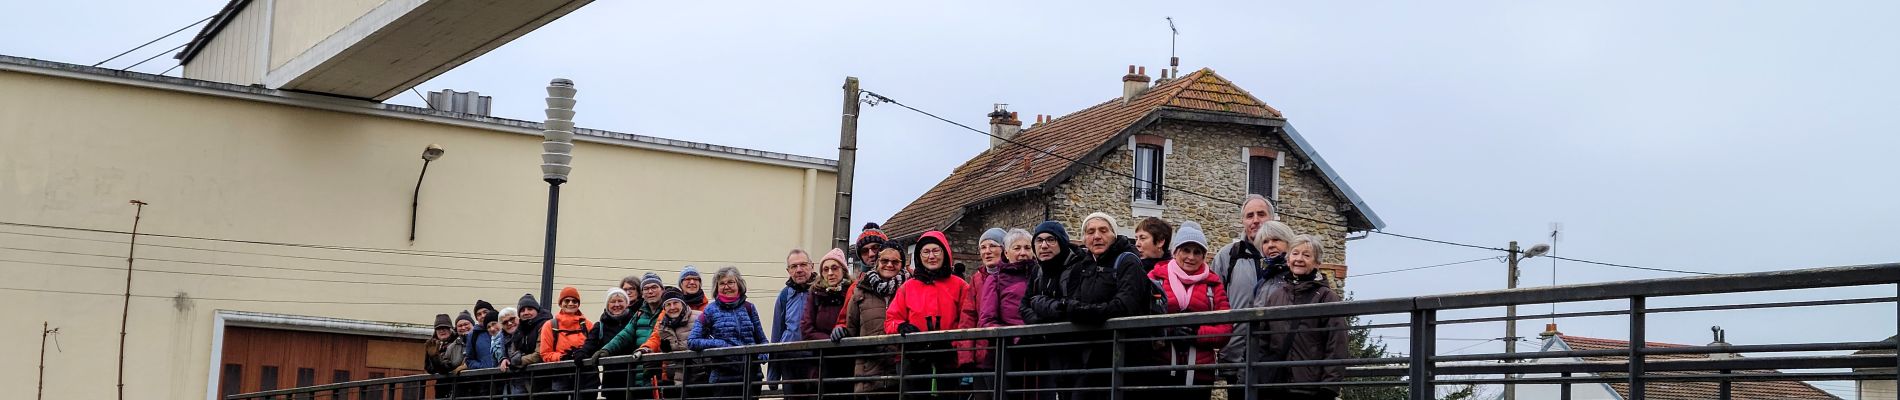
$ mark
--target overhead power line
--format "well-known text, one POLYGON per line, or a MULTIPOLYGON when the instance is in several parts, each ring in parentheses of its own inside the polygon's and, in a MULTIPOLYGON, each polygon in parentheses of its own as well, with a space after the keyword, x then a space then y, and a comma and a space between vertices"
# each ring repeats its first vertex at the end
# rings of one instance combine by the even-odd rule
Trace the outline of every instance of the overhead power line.
POLYGON ((114 56, 90 66, 96 67, 160 41, 184 31, 192 27, 215 18, 215 15, 191 23, 165 35, 159 37, 114 56))
POLYGON ((1495 260, 1500 257, 1495 256, 1469 260, 1425 266, 1406 268, 1362 274, 1353 274, 1349 277, 1359 278, 1378 275, 1434 268, 1464 264, 1488 260, 1495 260))
MULTIPOLYGON (((862 90, 865 95, 875 99, 874 105, 881 103, 889 103, 940 121, 1013 145, 1074 164, 1156 186, 1162 190, 1170 190, 1200 197, 1213 201, 1238 206, 1242 204, 1237 200, 1210 195, 1137 177, 1131 173, 1108 168, 1095 163, 1086 162, 1032 146, 1014 139, 997 135, 945 118, 933 113, 913 107, 883 95, 867 90, 862 90)), ((1506 249, 1495 247, 1456 242, 1388 232, 1381 229, 1370 229, 1366 232, 1439 244, 1509 253, 1506 249)), ((1576 261, 1600 265, 1666 272, 1714 275, 1710 273, 1656 268, 1636 267, 1618 264, 1594 262, 1563 258, 1563 260, 1576 261)), ((1281 212, 1275 209, 1277 215, 1326 225, 1343 227, 1351 229, 1349 225, 1281 212)))

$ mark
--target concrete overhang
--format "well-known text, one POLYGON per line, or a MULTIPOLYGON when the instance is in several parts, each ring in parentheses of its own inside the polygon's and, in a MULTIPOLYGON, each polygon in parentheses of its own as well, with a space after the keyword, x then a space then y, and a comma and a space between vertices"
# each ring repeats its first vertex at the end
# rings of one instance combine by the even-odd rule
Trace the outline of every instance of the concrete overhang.
POLYGON ((592 0, 390 0, 381 4, 282 65, 268 72, 264 80, 266 87, 382 101, 488 52, 585 5, 592 0))

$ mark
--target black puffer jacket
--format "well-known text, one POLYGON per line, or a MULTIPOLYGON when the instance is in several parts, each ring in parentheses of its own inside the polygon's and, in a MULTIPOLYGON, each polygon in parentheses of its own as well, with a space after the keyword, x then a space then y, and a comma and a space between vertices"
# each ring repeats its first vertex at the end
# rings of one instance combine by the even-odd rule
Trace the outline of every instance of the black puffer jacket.
POLYGON ((1100 323, 1108 319, 1147 314, 1152 297, 1152 283, 1146 279, 1146 271, 1142 270, 1131 239, 1118 236, 1102 255, 1088 255, 1091 264, 1083 268, 1071 268, 1064 273, 1063 283, 1073 303, 1069 305, 1070 321, 1082 323, 1100 323))
POLYGON ((1024 298, 1019 307, 1021 316, 1026 324, 1037 324, 1069 321, 1062 301, 1068 297, 1061 283, 1066 271, 1081 268, 1088 264, 1089 259, 1083 256, 1084 250, 1068 245, 1065 241, 1063 250, 1054 258, 1048 261, 1040 261, 1031 270, 1030 279, 1024 298))

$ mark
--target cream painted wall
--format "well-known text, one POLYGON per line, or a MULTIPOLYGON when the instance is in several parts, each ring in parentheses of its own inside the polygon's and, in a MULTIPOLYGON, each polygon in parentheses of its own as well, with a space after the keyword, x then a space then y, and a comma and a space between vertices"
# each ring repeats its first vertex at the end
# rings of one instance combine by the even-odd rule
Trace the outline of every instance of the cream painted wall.
MULTIPOLYGON (((113 230, 131 228, 134 198, 148 202, 138 229, 144 233, 436 252, 497 253, 459 256, 498 261, 141 237, 132 289, 127 381, 129 399, 198 399, 206 396, 214 309, 427 324, 435 313, 456 313, 481 297, 504 307, 537 288, 547 185, 540 181, 538 136, 396 118, 378 117, 15 72, 0 74, 0 221, 113 230), (433 142, 448 148, 447 155, 430 166, 421 194, 418 240, 408 243, 409 206, 423 147, 433 142), (257 276, 265 279, 175 274, 155 271, 257 276), (380 282, 389 284, 314 282, 307 279, 380 282), (146 244, 221 250, 227 253, 151 246, 146 244)), ((556 282, 582 288, 585 312, 598 315, 602 295, 623 276, 654 270, 672 282, 682 264, 695 263, 708 276, 721 265, 738 265, 749 278, 753 298, 766 313, 783 277, 782 256, 791 246, 828 247, 834 172, 596 143, 579 143, 572 182, 563 186, 559 255, 603 258, 562 260, 597 267, 562 265, 556 282)), ((0 249, 0 301, 13 310, 0 334, 0 359, 0 387, 33 388, 36 351, 42 320, 60 329, 59 348, 46 356, 46 399, 112 397, 126 235, 0 226, 0 232, 63 236, 73 239, 0 234, 0 247, 43 251, 0 249)), ((586 125, 590 92, 582 88, 578 119, 586 125)))
POLYGON ((271 15, 269 6, 270 0, 254 1, 243 9, 215 36, 203 48, 183 69, 183 76, 187 78, 246 85, 261 83, 265 72, 263 65, 266 60, 264 41, 267 37, 271 15))
POLYGON ((381 4, 387 0, 261 0, 273 3, 273 15, 270 51, 270 69, 276 69, 381 4))

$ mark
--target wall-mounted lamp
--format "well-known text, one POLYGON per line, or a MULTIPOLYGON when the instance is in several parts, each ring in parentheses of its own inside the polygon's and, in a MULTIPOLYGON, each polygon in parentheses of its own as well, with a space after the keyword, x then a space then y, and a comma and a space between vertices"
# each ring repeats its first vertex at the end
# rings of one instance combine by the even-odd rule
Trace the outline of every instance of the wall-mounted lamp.
POLYGON ((416 184, 412 198, 412 216, 410 230, 409 241, 414 242, 416 238, 417 212, 419 205, 419 198, 420 188, 427 171, 428 165, 432 162, 442 157, 445 153, 445 149, 441 146, 437 144, 431 144, 426 147, 421 156, 421 158, 424 162, 416 184))

